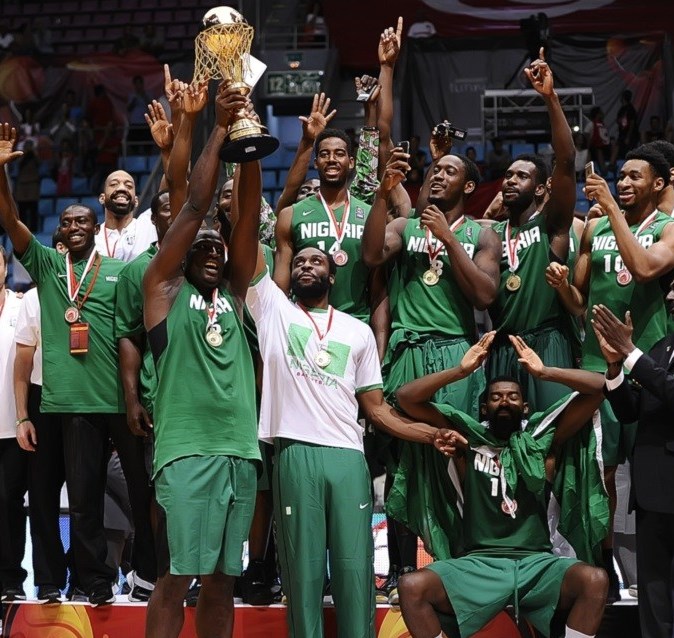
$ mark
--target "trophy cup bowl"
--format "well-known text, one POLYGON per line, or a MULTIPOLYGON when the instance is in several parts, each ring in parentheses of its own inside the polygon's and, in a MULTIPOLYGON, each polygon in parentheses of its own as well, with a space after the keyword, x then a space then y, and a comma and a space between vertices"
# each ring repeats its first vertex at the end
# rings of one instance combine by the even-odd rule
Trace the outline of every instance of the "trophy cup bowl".
MULTIPOLYGON (((234 87, 244 96, 250 93, 251 87, 245 82, 245 78, 254 31, 242 15, 231 7, 216 7, 207 11, 202 20, 202 27, 195 41, 195 61, 194 82, 201 82, 213 79, 230 79, 234 87)), ((279 147, 279 140, 269 134, 267 128, 251 118, 243 108, 234 114, 231 125, 219 154, 223 161, 236 163, 258 160, 273 153, 279 147)))

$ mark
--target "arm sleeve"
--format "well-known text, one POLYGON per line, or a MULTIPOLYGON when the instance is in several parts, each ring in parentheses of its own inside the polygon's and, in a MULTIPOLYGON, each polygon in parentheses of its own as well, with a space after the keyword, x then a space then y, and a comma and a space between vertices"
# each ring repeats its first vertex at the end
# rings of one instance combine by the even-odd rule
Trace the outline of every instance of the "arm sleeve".
POLYGON ((357 149, 355 167, 356 175, 349 189, 352 195, 370 205, 373 203, 376 191, 379 186, 379 182, 377 178, 378 162, 379 136, 378 130, 372 131, 363 129, 360 134, 358 150, 357 149))
POLYGON ((621 374, 623 381, 616 389, 606 389, 605 394, 611 406, 618 421, 622 423, 631 423, 637 420, 639 415, 639 389, 632 384, 621 374))
POLYGON ((638 360, 644 353, 638 348, 636 348, 628 355, 623 364, 624 369, 626 370, 628 374, 631 373, 634 366, 638 360))
POLYGON ((616 389, 624 382, 625 376, 622 369, 619 374, 615 378, 611 379, 605 376, 605 386, 607 391, 612 391, 616 389))
POLYGON ((145 329, 143 319, 143 296, 141 286, 143 281, 137 282, 127 275, 126 268, 120 274, 118 283, 116 289, 116 301, 114 331, 116 339, 138 335, 144 333, 145 329))
POLYGON ((375 340, 374 335, 370 329, 366 326, 366 333, 365 344, 360 353, 356 363, 355 379, 356 385, 356 393, 361 393, 376 389, 382 389, 383 385, 381 373, 381 367, 375 340))
POLYGON ((33 236, 24 254, 18 257, 19 261, 24 267, 35 282, 39 284, 44 277, 55 264, 58 259, 58 254, 55 249, 45 247, 33 236))
POLYGON ((290 303, 285 295, 272 280, 268 268, 262 274, 252 281, 248 290, 246 297, 246 304, 259 330, 262 327, 273 317, 272 313, 277 313, 280 305, 284 303, 290 303))
POLYGON ((636 381, 644 389, 652 394, 665 405, 667 411, 671 413, 674 411, 674 374, 670 373, 655 362, 654 358, 644 354, 635 363, 630 376, 632 380, 636 381))
POLYGON ((33 303, 32 299, 38 297, 28 294, 24 295, 24 302, 21 304, 17 318, 17 322, 15 330, 15 340, 18 344, 35 347, 39 345, 39 306, 33 303))

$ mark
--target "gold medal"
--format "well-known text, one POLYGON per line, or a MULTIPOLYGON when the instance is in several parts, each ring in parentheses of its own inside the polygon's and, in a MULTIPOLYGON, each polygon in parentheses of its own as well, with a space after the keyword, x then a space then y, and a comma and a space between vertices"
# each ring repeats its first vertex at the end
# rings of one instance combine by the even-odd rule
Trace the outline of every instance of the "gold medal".
POLYGON ((331 360, 331 355, 325 350, 320 349, 314 357, 314 362, 321 368, 326 368, 330 364, 331 360))
POLYGON ((521 280, 520 276, 516 275, 515 273, 511 273, 508 277, 505 284, 506 289, 511 292, 516 292, 521 286, 521 280))
POLYGON ((65 321, 69 324, 75 324, 79 319, 79 309, 73 306, 69 306, 66 310, 64 314, 65 321))
POLYGON ((439 282, 440 278, 437 272, 431 269, 425 271, 422 277, 423 282, 428 286, 434 286, 439 282))
POLYGON ((213 329, 209 329, 206 335, 206 340, 210 346, 216 348, 222 345, 223 341, 222 334, 218 331, 213 329))
POLYGON ((625 286, 631 283, 632 279, 632 276, 628 269, 623 267, 617 274, 616 277, 617 283, 622 286, 625 286))

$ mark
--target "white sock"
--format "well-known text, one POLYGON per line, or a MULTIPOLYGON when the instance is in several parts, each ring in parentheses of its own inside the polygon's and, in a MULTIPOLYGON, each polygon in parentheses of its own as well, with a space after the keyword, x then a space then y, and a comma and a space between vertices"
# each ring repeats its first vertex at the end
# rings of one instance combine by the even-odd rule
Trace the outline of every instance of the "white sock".
POLYGON ((591 635, 585 634, 566 626, 565 629, 565 638, 594 638, 595 635, 591 635))

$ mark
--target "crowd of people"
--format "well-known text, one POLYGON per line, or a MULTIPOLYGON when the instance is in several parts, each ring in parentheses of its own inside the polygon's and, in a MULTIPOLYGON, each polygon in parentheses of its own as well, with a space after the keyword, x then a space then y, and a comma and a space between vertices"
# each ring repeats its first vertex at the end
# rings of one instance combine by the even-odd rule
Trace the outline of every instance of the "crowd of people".
MULTIPOLYGON (((413 638, 470 637, 507 605, 547 637, 559 611, 565 638, 589 638, 599 631, 606 604, 620 598, 613 543, 617 467, 630 458, 637 531, 638 595, 642 635, 647 638, 671 636, 674 501, 668 486, 674 470, 668 415, 673 393, 671 324, 666 297, 674 275, 674 145, 654 140, 629 152, 617 178, 617 198, 591 163, 585 171, 585 195, 594 202, 588 216, 576 217, 576 147, 542 51, 525 73, 547 108, 554 160, 551 170, 539 155, 520 155, 505 164, 501 192, 482 219, 468 218, 464 207, 481 180, 475 161, 454 152, 447 125, 434 128, 429 142, 431 159, 413 209, 404 185, 417 151, 391 141, 394 72, 403 26, 385 29, 378 42, 379 78, 356 78, 356 90, 369 92, 357 153, 349 134, 328 126, 335 114, 326 95, 316 95, 275 213, 264 203, 259 162, 242 162, 220 186, 220 151, 239 112, 257 118, 252 103, 225 80, 215 94, 215 120, 196 164, 189 170, 194 122, 208 101, 208 86, 165 77, 170 121, 158 101, 146 105, 145 119, 162 159, 165 177, 148 210, 138 216, 134 178, 123 170, 108 170, 99 198, 105 216, 78 202, 63 209, 52 247, 41 246, 24 221, 4 169, 0 173, 0 223, 36 286, 21 298, 2 284, 0 350, 3 377, 0 431, 0 581, 3 602, 24 600, 25 493, 27 489, 37 599, 58 605, 65 589, 96 607, 113 603, 120 559, 106 536, 104 499, 111 449, 115 450, 127 485, 134 530, 128 600, 148 602, 146 637, 178 637, 184 621, 184 600, 198 577, 196 628, 198 636, 232 636, 234 592, 246 540, 250 559, 242 584, 247 602, 269 604, 275 551, 291 637, 323 636, 323 595, 328 577, 341 637, 374 636, 375 601, 398 605, 413 638), (370 467, 385 467, 390 572, 375 589, 372 530, 373 495, 370 467), (59 491, 64 479, 68 490, 71 543, 66 557, 58 535, 59 491), (421 538, 435 562, 417 568, 417 537, 421 538), (318 179, 304 180, 313 154, 318 179)), ((0 168, 23 159, 13 127, 0 126, 0 168)))

